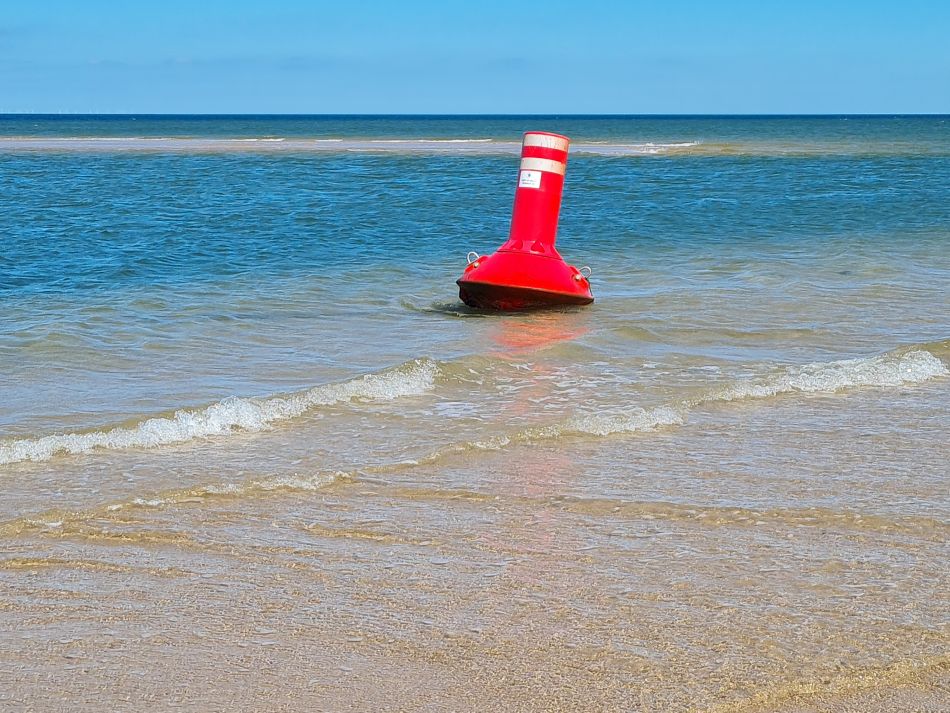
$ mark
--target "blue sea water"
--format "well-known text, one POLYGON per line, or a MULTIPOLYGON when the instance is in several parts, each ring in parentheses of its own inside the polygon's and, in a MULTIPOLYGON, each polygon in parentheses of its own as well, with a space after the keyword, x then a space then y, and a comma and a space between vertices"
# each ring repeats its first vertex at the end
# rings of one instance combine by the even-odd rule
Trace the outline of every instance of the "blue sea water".
MULTIPOLYGON (((512 193, 513 153, 490 151, 497 142, 515 142, 529 126, 561 131, 590 146, 651 147, 652 155, 575 155, 567 177, 558 246, 572 261, 593 266, 598 304, 590 319, 625 303, 656 289, 705 298, 711 289, 747 286, 740 303, 753 296, 748 280, 766 280, 778 263, 789 269, 778 280, 812 279, 826 269, 825 288, 846 292, 895 285, 943 298, 950 220, 950 120, 944 117, 631 118, 605 117, 67 117, 8 115, 0 118, 0 175, 2 179, 0 294, 6 308, 2 361, 16 399, 0 409, 0 423, 16 431, 26 413, 42 422, 42 411, 86 410, 82 373, 74 375, 75 402, 64 401, 57 382, 32 369, 22 350, 42 344, 76 343, 77 354, 134 362, 136 379, 153 368, 149 349, 173 348, 203 334, 195 320, 228 321, 254 335, 255 320, 273 320, 261 304, 304 296, 292 317, 313 324, 347 304, 351 324, 388 314, 394 334, 420 317, 399 306, 405 301, 450 305, 454 299, 454 282, 467 250, 490 251, 506 236, 512 193), (417 141, 406 146, 383 143, 325 151, 257 151, 254 145, 137 150, 136 143, 104 149, 80 142, 83 137, 326 138, 417 141), (78 148, 22 148, 18 138, 67 136, 78 148), (453 151, 451 141, 433 155, 424 140, 487 140, 493 141, 453 151), (50 402, 15 387, 18 380, 50 391, 50 402)), ((879 314, 865 316, 856 297, 852 315, 882 347, 946 337, 939 310, 910 311, 900 324, 882 323, 879 314)), ((384 350, 377 359, 342 348, 332 359, 339 369, 380 367, 425 353, 439 354, 431 321, 405 354, 384 350)), ((208 367, 215 373, 181 405, 152 393, 153 409, 192 405, 232 387, 232 369, 208 367)), ((822 316, 803 304, 814 296, 797 284, 790 291, 802 304, 775 320, 814 323, 822 316)), ((245 336, 235 330, 221 360, 237 360, 245 336)), ((261 373, 243 387, 255 393, 275 386, 261 373)), ((763 297, 787 302, 779 284, 772 284, 763 297)), ((849 355, 858 345, 843 337, 837 348, 849 355)), ((731 328, 743 327, 743 313, 724 318, 731 328)), ((316 358, 307 344, 291 362, 316 358)), ((274 349, 292 349, 281 339, 274 349)))
POLYGON ((609 340, 616 323, 635 328, 676 319, 725 334, 752 328, 811 330, 814 334, 777 345, 709 343, 710 353, 791 363, 829 356, 855 356, 946 338, 946 284, 950 236, 950 120, 944 117, 363 117, 13 116, 0 117, 0 235, 0 296, 5 308, 0 369, 6 376, 0 421, 7 437, 56 433, 70 425, 90 428, 178 408, 199 406, 229 395, 263 395, 386 368, 419 357, 452 358, 481 352, 473 323, 441 317, 459 311, 454 284, 469 250, 489 252, 505 238, 510 212, 513 166, 520 131, 533 127, 563 132, 575 139, 559 231, 559 249, 573 262, 592 265, 597 305, 579 318, 607 354, 622 353, 627 342, 609 340), (59 144, 29 143, 39 137, 59 144))

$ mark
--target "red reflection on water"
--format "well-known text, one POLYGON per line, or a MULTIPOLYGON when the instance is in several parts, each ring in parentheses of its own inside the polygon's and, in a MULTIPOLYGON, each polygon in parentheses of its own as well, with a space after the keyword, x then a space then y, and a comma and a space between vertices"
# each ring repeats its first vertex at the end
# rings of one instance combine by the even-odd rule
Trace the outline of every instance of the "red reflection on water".
POLYGON ((534 313, 529 316, 521 317, 508 317, 497 320, 488 332, 488 337, 502 350, 491 355, 500 357, 522 356, 527 353, 544 349, 558 343, 571 341, 585 335, 589 330, 582 319, 587 315, 582 315, 580 320, 577 315, 567 313, 534 313))
MULTIPOLYGON (((498 482, 501 495, 538 500, 538 509, 526 518, 512 518, 494 533, 485 537, 484 542, 492 548, 533 555, 509 566, 507 575, 526 585, 539 584, 549 578, 552 572, 541 564, 548 558, 539 555, 552 555, 575 549, 580 545, 573 530, 560 527, 559 508, 548 499, 564 492, 564 487, 576 477, 576 465, 558 448, 539 444, 513 448, 510 462, 498 482)), ((503 359, 520 359, 537 354, 527 365, 530 371, 524 376, 531 384, 518 392, 518 397, 498 414, 502 420, 520 420, 538 409, 550 395, 555 383, 553 364, 543 358, 543 352, 551 347, 577 339, 589 331, 586 314, 552 312, 499 318, 488 331, 487 336, 497 348, 491 355, 503 359)))

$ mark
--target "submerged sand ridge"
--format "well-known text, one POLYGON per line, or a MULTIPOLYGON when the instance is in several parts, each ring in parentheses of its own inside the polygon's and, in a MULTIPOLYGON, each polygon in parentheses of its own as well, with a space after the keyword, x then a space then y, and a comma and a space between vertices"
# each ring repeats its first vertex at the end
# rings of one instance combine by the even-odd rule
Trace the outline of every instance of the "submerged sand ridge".
MULTIPOLYGON (((132 137, 85 136, 65 137, 0 136, 0 154, 28 152, 43 153, 118 154, 133 153, 212 154, 322 154, 351 153, 465 156, 517 155, 521 149, 521 142, 491 139, 449 138, 419 139, 269 137, 132 137)), ((570 148, 573 155, 600 157, 677 156, 714 157, 743 156, 766 157, 852 156, 896 156, 922 153, 921 145, 908 142, 869 143, 861 141, 802 141, 791 139, 764 141, 683 140, 671 141, 575 141, 570 148)), ((926 153, 942 157, 950 153, 948 146, 938 145, 926 148, 926 153)))

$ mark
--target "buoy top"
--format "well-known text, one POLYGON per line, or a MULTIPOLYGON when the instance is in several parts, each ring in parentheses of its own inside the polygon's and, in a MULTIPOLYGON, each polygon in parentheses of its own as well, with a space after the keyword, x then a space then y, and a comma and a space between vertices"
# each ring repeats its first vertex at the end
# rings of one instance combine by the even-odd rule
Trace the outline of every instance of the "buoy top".
POLYGON ((526 132, 524 135, 522 149, 523 155, 533 149, 548 150, 552 150, 563 154, 562 160, 566 161, 570 140, 566 137, 560 135, 547 132, 526 132))
POLYGON ((554 137, 562 140, 568 143, 571 142, 569 138, 565 136, 551 132, 541 131, 526 131, 524 136, 532 135, 547 136, 554 137))
MULTIPOLYGON (((521 171, 545 171, 565 175, 570 142, 568 138, 548 132, 526 132, 524 136, 521 154, 522 159, 521 166, 521 171)), ((540 187, 536 180, 526 183, 519 181, 519 187, 532 186, 536 188, 540 187)), ((538 174, 528 174, 536 179, 538 174)))

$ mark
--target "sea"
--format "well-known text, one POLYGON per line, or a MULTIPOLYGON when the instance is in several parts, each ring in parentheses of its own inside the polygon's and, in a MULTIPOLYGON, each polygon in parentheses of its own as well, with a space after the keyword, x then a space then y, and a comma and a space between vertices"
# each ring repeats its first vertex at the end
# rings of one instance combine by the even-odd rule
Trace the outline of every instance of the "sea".
POLYGON ((945 710, 950 704, 950 407, 950 116, 140 116, 0 115, 0 648, 0 707, 4 710, 553 710, 706 711, 945 710), (470 251, 488 255, 507 238, 523 131, 554 131, 572 138, 556 247, 569 263, 592 268, 593 305, 519 313, 488 313, 463 306, 456 285, 470 251))

